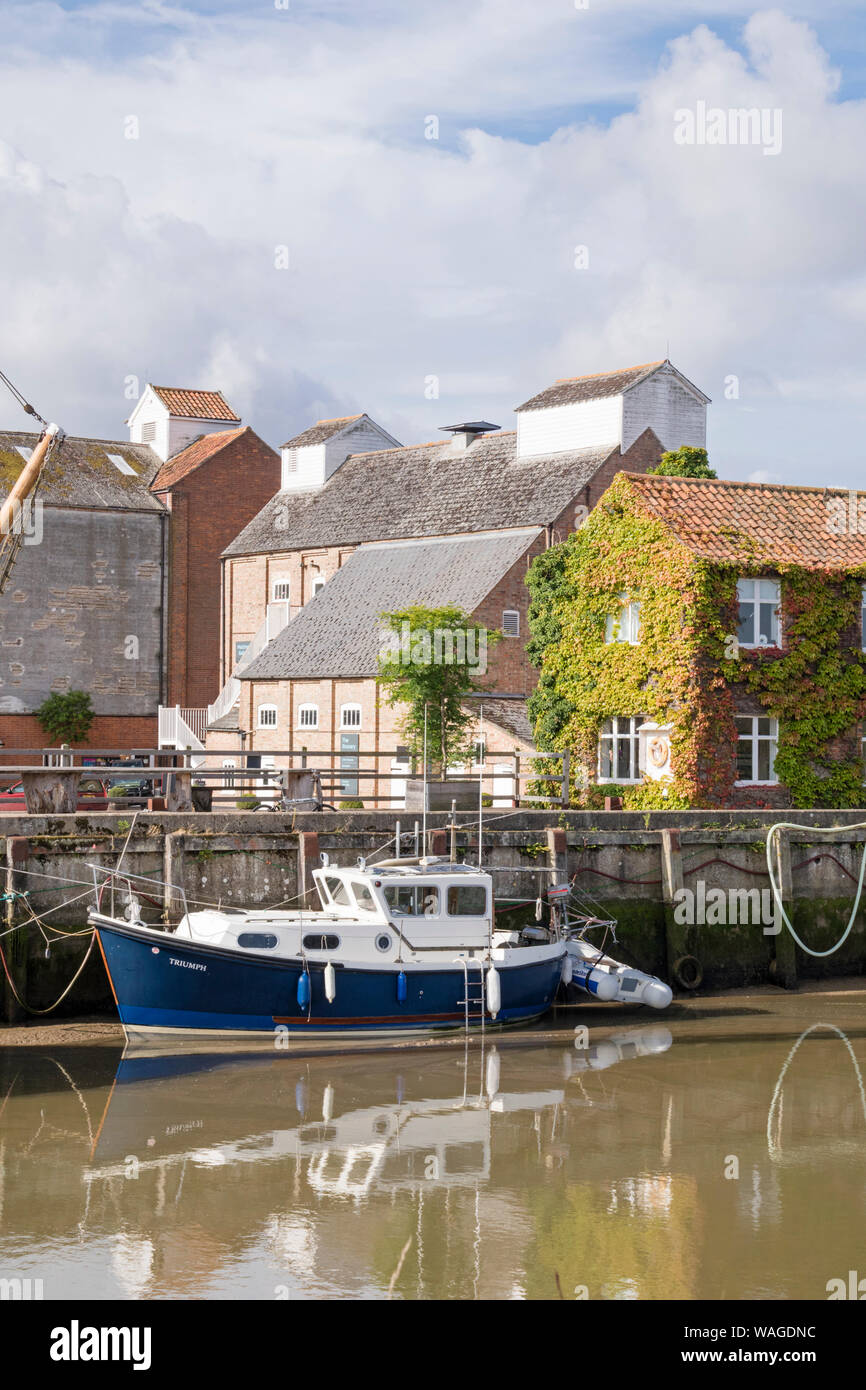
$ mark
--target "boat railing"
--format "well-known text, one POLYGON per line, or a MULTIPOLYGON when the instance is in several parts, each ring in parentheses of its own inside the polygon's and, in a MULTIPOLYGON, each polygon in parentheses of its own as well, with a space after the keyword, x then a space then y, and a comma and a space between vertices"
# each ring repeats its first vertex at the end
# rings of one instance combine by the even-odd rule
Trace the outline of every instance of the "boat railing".
POLYGON ((116 896, 121 896, 121 902, 135 898, 144 898, 165 910, 177 902, 182 908, 182 916, 188 915, 188 907, 185 889, 180 885, 131 872, 120 867, 109 867, 91 863, 87 865, 92 872, 97 911, 103 911, 103 900, 107 888, 110 893, 108 916, 116 917, 115 906, 116 896), (161 902, 146 893, 147 889, 161 889, 163 896, 161 902))

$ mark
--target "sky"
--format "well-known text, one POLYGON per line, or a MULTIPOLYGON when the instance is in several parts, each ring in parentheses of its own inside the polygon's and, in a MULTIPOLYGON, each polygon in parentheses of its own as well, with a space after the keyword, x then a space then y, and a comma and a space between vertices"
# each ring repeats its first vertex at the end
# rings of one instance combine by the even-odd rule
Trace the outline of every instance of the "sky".
MULTIPOLYGON (((556 379, 668 357, 710 396, 708 447, 721 477, 862 487, 866 419, 866 22, 858 2, 827 0, 762 9, 743 0, 506 0, 213 0, 206 4, 0 0, 0 367, 39 409, 71 433, 125 439, 125 421, 144 383, 221 389, 243 419, 275 447, 317 419, 365 411, 403 443, 435 439, 439 427, 474 418, 514 428, 514 408, 556 379), (706 112, 762 111, 765 125, 752 139, 709 143, 706 112)), ((0 427, 26 429, 28 420, 8 396, 0 400, 0 427)))

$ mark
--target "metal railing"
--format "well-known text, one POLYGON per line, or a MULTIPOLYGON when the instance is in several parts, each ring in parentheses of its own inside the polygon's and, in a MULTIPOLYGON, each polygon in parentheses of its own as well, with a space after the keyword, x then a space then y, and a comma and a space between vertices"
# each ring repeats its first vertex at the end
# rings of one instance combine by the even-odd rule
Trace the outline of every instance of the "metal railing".
MULTIPOLYGON (((149 790, 127 796, 111 795, 110 807, 144 806, 149 797, 167 797, 172 780, 179 771, 190 777, 193 794, 197 785, 211 788, 214 809, 234 809, 238 801, 276 802, 286 791, 289 769, 319 772, 325 803, 339 810, 341 801, 361 801, 363 808, 404 809, 408 781, 421 781, 422 769, 402 749, 354 750, 349 754, 338 748, 311 751, 307 747, 270 750, 266 753, 235 746, 182 749, 167 748, 147 749, 22 749, 0 748, 0 787, 6 786, 28 768, 60 766, 81 769, 82 779, 148 785, 149 790)), ((486 804, 505 808, 536 803, 569 805, 570 758, 567 752, 532 755, 517 753, 490 753, 483 764, 447 774, 447 782, 479 787, 486 804), (542 759, 559 765, 555 772, 543 772, 536 766, 542 759)))

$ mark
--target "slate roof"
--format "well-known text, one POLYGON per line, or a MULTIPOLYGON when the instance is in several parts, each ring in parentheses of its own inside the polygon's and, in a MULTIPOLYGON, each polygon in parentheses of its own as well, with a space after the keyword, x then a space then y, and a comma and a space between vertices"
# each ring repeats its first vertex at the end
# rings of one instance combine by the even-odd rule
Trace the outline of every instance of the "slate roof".
POLYGON ((283 491, 275 496, 224 551, 227 556, 440 535, 552 523, 613 451, 609 445, 518 460, 515 431, 484 435, 464 450, 455 451, 450 440, 349 456, 323 488, 302 492, 283 491))
POLYGON ((229 444, 245 435, 254 433, 249 425, 242 428, 216 432, 201 436, 163 464, 151 485, 153 492, 170 488, 224 448, 229 444))
MULTIPOLYGON (((866 537, 849 524, 849 492, 824 488, 683 478, 625 473, 621 475, 643 509, 659 517, 685 546, 701 557, 722 563, 744 565, 789 563, 808 569, 833 569, 840 571, 866 565, 866 537), (842 534, 835 534, 838 524, 841 517, 842 534)), ((866 493, 856 493, 860 507, 866 515, 866 493)), ((598 506, 605 507, 604 496, 598 506)))
POLYGON ((568 378, 560 378, 551 386, 516 408, 517 412, 583 402, 618 395, 651 376, 666 363, 661 360, 620 370, 568 378))
POLYGON ((220 391, 164 387, 158 386, 148 383, 173 416, 183 418, 236 421, 240 419, 226 402, 220 391))
POLYGON ((527 711, 527 702, 525 698, 500 695, 488 695, 482 693, 465 698, 462 702, 476 719, 482 711, 484 723, 492 723, 521 742, 534 747, 534 737, 527 711))
MULTIPOLYGON (((164 511, 162 503, 150 493, 150 486, 162 462, 149 445, 99 439, 68 437, 53 453, 43 473, 38 495, 46 506, 56 506, 148 511, 164 511), (119 455, 135 471, 134 475, 122 473, 109 458, 109 454, 119 455)), ((26 463, 16 449, 19 445, 33 450, 40 437, 38 432, 0 431, 0 496, 6 497, 26 463)))
POLYGON ((534 527, 496 534, 396 542, 360 546, 317 595, 300 612, 238 677, 242 680, 367 677, 377 675, 381 614, 412 604, 435 606, 455 604, 471 613, 538 536, 540 528, 534 527))
POLYGON ((281 446, 283 448, 293 448, 311 446, 323 443, 340 432, 349 424, 362 418, 362 412, 351 416, 321 420, 281 446))

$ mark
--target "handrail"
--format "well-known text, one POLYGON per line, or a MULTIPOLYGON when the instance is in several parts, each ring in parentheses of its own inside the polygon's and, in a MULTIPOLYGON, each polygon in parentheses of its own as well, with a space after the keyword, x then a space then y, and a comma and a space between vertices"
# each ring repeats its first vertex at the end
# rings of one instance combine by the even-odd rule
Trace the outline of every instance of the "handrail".
POLYGON ((148 885, 149 887, 168 888, 172 895, 178 894, 183 907, 183 916, 188 915, 188 904, 185 890, 182 885, 144 875, 97 864, 88 861, 86 865, 92 871, 97 912, 101 911, 99 874, 103 876, 102 889, 107 881, 111 883, 111 917, 115 917, 114 906, 115 883, 125 881, 129 895, 133 896, 132 883, 137 882, 148 885))

